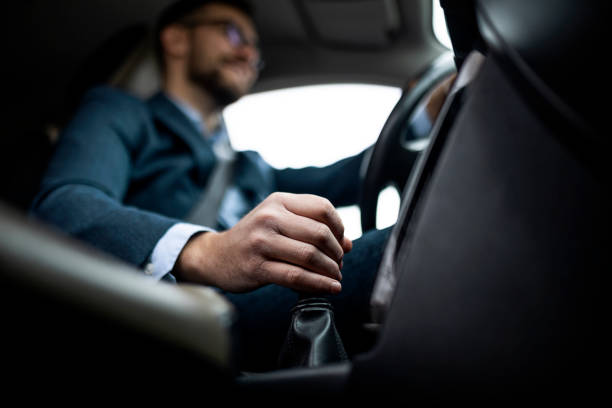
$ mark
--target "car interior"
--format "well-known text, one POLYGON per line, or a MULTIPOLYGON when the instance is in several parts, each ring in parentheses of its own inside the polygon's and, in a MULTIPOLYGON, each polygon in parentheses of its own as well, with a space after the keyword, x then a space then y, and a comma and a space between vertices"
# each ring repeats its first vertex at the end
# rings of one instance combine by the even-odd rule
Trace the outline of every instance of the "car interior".
POLYGON ((606 396, 608 345, 604 288, 610 265, 607 240, 610 232, 609 163, 610 144, 604 110, 609 83, 600 58, 607 14, 604 2, 560 0, 440 0, 453 47, 449 50, 436 40, 431 26, 432 0, 253 0, 266 67, 252 93, 311 84, 356 82, 400 86, 404 91, 370 152, 362 175, 361 218, 363 231, 374 228, 378 193, 391 183, 401 192, 401 210, 384 252, 371 299, 372 348, 352 358, 313 367, 298 366, 257 373, 240 371, 235 356, 240 344, 232 328, 236 313, 229 302, 211 288, 185 284, 154 284, 137 269, 28 217, 27 210, 52 149, 85 89, 106 82, 146 99, 160 86, 151 48, 150 27, 167 0, 55 2, 34 1, 15 4, 17 43, 10 74, 16 90, 5 124, 9 136, 2 143, 4 178, 0 202, 0 261, 3 315, 2 364, 7 376, 3 390, 30 393, 35 388, 55 397, 80 391, 92 396, 122 390, 132 394, 147 388, 161 394, 178 390, 204 398, 269 396, 340 399, 395 395, 406 401, 431 401, 540 399, 544 401, 588 400, 606 396), (414 125, 415 113, 427 103, 436 84, 457 75, 436 120, 425 134, 414 125))

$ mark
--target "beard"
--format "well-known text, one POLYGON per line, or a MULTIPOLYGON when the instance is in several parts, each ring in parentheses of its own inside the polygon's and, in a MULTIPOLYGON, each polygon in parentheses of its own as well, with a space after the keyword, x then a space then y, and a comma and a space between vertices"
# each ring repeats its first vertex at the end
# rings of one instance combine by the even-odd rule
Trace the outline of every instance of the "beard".
POLYGON ((223 83, 222 75, 219 69, 214 69, 207 72, 197 72, 191 69, 190 76, 191 81, 197 84, 211 94, 217 106, 221 109, 236 101, 244 95, 239 91, 223 83))

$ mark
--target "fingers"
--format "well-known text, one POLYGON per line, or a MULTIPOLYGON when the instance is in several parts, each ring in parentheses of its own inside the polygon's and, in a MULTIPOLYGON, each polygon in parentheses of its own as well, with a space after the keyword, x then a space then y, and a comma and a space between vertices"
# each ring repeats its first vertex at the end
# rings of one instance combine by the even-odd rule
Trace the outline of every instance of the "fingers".
POLYGON ((352 241, 348 238, 343 236, 342 247, 345 253, 349 252, 352 248, 352 241))
POLYGON ((232 230, 232 234, 242 238, 232 242, 239 247, 243 247, 244 257, 237 256, 237 265, 245 265, 239 268, 250 283, 244 286, 248 288, 264 284, 273 283, 300 291, 330 293, 334 294, 341 291, 340 281, 342 276, 340 271, 344 254, 352 249, 352 242, 344 236, 344 226, 333 205, 327 200, 318 196, 302 194, 274 193, 248 214, 232 230))
POLYGON ((338 281, 325 276, 310 272, 296 265, 292 265, 285 263, 273 261, 266 261, 260 267, 265 274, 269 282, 290 288, 300 292, 321 293, 327 293, 336 294, 341 291, 341 285, 338 281))
POLYGON ((291 212, 320 222, 328 226, 340 244, 342 243, 344 234, 344 227, 341 218, 331 203, 326 199, 318 196, 306 194, 295 195, 293 194, 282 194, 281 201, 285 208, 291 212))
POLYGON ((309 271, 337 280, 341 280, 342 276, 340 272, 339 262, 335 261, 328 256, 314 245, 286 237, 281 235, 277 235, 269 240, 267 249, 264 255, 269 259, 283 262, 299 266, 309 271))
POLYGON ((320 250, 337 263, 339 264, 343 257, 345 252, 344 248, 334 236, 330 229, 327 225, 309 218, 287 212, 280 221, 278 227, 278 232, 282 235, 292 239, 310 244, 320 250))

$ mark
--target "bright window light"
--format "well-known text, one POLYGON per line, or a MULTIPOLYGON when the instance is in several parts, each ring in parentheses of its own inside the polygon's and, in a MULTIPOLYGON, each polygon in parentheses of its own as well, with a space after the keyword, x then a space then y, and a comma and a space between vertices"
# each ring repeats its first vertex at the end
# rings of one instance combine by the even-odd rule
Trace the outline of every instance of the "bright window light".
MULTIPOLYGON (((224 116, 232 144, 236 150, 257 150, 269 164, 277 168, 313 166, 324 166, 358 153, 375 143, 386 120, 401 95, 401 88, 361 84, 336 84, 301 87, 259 93, 247 96, 226 108, 224 116)), ((347 237, 354 239, 361 235, 359 210, 355 206, 338 209, 344 222, 347 237)))
POLYGON ((360 152, 375 142, 388 116, 401 94, 400 88, 374 85, 354 84, 335 84, 298 87, 249 95, 226 108, 224 116, 233 146, 237 150, 257 150, 267 162, 277 168, 311 166, 323 166, 360 152))
POLYGON ((452 49, 452 45, 446 24, 443 10, 440 4, 440 0, 433 0, 433 30, 436 37, 441 44, 450 49, 452 49))
POLYGON ((389 186, 381 191, 378 198, 376 221, 376 229, 383 229, 396 223, 400 208, 400 196, 398 191, 395 187, 389 186))

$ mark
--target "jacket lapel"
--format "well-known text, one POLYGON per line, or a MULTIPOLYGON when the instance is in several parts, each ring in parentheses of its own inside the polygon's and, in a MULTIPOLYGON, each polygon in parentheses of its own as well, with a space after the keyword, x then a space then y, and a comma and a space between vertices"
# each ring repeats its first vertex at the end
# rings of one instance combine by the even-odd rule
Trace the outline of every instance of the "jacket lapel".
POLYGON ((214 167, 217 161, 209 142, 207 142, 186 116, 165 96, 163 92, 158 92, 147 101, 157 126, 162 126, 166 128, 170 134, 174 135, 188 145, 200 170, 202 179, 206 180, 214 167))
MULTIPOLYGON (((157 126, 164 126, 171 133, 187 144, 193 153, 200 172, 200 176, 203 181, 202 187, 211 173, 217 161, 211 146, 202 136, 189 120, 161 91, 147 101, 157 126)), ((269 194, 274 191, 275 184, 273 170, 256 152, 247 151, 245 152, 237 152, 234 170, 233 182, 246 196, 252 207, 261 201, 269 194)))

